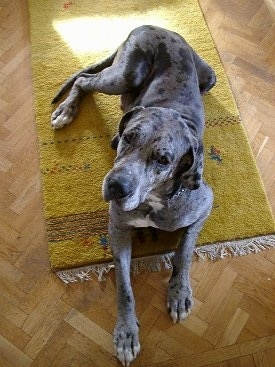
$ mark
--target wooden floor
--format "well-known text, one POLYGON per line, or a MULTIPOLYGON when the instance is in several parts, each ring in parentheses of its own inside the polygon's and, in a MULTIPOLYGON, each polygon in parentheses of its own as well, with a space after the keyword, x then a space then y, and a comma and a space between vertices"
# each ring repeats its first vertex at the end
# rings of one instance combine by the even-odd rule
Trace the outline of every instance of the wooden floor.
MULTIPOLYGON (((41 199, 30 59, 30 45, 27 4, 22 0, 0 0, 0 219, 0 367, 55 366, 87 367, 118 365, 112 350, 112 331, 116 317, 116 305, 113 274, 104 284, 93 281, 66 287, 49 269, 41 199)), ((138 275, 133 281, 141 327, 142 352, 132 366, 241 367, 275 367, 275 249, 260 254, 210 263, 193 263, 192 278, 196 304, 194 312, 184 324, 173 325, 168 317, 165 306, 165 294, 169 274, 165 272, 138 275)), ((275 212, 275 27, 264 3, 260 0, 200 0, 205 16, 229 77, 258 165, 274 214, 275 212)))

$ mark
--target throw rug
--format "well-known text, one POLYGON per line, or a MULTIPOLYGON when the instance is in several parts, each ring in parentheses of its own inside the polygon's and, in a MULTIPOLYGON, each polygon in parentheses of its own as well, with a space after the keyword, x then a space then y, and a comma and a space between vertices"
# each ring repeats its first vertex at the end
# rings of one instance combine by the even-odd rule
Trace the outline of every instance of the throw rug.
MULTIPOLYGON (((116 49, 134 27, 144 24, 157 25, 177 32, 183 36, 189 43, 214 69, 217 75, 217 84, 204 98, 206 119, 205 144, 205 178, 214 190, 215 200, 212 212, 199 237, 195 251, 199 258, 215 259, 258 252, 275 245, 274 221, 243 125, 223 67, 197 0, 134 0, 94 2, 87 0, 29 0, 31 45, 37 130, 39 139, 40 161, 45 216, 48 238, 50 266, 65 283, 88 279, 94 272, 101 280, 112 266, 112 256, 108 241, 107 227, 108 221, 108 205, 102 200, 101 189, 104 176, 112 166, 116 154, 110 147, 111 138, 115 134, 121 115, 119 97, 96 93, 88 95, 83 102, 78 116, 74 122, 61 130, 55 131, 50 127, 50 115, 56 107, 51 105, 51 100, 64 81, 72 74, 90 64, 101 60, 116 49)), ((133 270, 138 271, 142 269, 155 270, 160 268, 161 262, 170 267, 170 259, 181 235, 181 230, 170 233, 149 228, 133 230, 133 270)))

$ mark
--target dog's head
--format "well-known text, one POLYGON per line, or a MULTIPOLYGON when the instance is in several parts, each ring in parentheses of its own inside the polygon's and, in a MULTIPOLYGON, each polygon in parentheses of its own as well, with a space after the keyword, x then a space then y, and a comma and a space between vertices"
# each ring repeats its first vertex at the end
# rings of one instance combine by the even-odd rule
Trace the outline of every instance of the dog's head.
POLYGON ((197 140, 195 132, 189 128, 186 120, 177 112, 171 109, 152 107, 146 108, 136 107, 123 116, 119 126, 119 132, 112 142, 112 146, 118 150, 113 169, 106 176, 103 183, 103 198, 107 201, 115 200, 118 205, 125 211, 133 210, 146 199, 147 195, 153 192, 158 193, 167 197, 171 196, 183 187, 192 190, 196 189, 201 185, 203 166, 203 147, 201 142, 197 140))

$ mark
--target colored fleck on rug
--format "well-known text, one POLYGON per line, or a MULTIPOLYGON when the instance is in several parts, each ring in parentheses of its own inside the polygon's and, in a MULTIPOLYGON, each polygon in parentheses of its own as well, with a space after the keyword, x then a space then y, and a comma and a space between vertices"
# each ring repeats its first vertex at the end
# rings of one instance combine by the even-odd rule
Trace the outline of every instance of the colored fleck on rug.
MULTIPOLYGON (((86 66, 101 59, 114 50, 127 36, 132 29, 142 24, 157 25, 180 33, 205 60, 215 69, 218 79, 217 85, 204 98, 206 115, 205 152, 205 179, 213 187, 215 198, 213 210, 198 240, 196 252, 200 258, 209 257, 213 259, 258 252, 275 245, 274 222, 243 126, 222 65, 197 0, 134 0, 99 2, 84 0, 65 1, 61 0, 29 0, 33 72, 37 129, 39 138, 41 175, 43 190, 45 219, 47 228, 51 268, 66 282, 89 278, 95 272, 100 280, 112 265, 112 257, 108 242, 107 228, 108 218, 108 205, 102 200, 101 187, 103 178, 111 167, 115 156, 110 147, 110 141, 115 132, 121 116, 119 97, 95 93, 88 96, 83 102, 79 116, 72 124, 59 131, 51 130, 50 117, 54 107, 50 102, 62 83, 72 74, 86 66)), ((170 233, 148 228, 133 231, 133 270, 147 269, 151 270, 158 269, 162 261, 169 267, 169 259, 178 242, 181 231, 170 233)))

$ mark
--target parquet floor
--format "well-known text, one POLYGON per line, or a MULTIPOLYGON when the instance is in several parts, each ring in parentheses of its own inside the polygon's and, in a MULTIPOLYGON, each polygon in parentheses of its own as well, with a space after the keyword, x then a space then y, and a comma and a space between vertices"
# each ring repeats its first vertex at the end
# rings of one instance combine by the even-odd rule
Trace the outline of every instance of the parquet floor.
MULTIPOLYGON (((114 279, 112 275, 105 283, 89 282, 66 287, 50 272, 49 268, 42 210, 30 60, 30 41, 28 31, 28 14, 26 0, 0 0, 0 219, 0 367, 71 366, 78 367, 117 366, 117 362, 113 355, 111 335, 116 316, 114 279)), ((192 280, 196 302, 195 311, 183 325, 173 325, 165 310, 165 291, 169 274, 165 272, 160 273, 142 274, 133 279, 138 314, 141 324, 142 353, 132 366, 243 367, 275 367, 275 249, 260 254, 210 263, 206 262, 194 263, 192 271, 192 280)), ((229 77, 258 165, 274 214, 275 210, 275 110, 275 27, 264 3, 260 0, 199 0, 229 77)))

